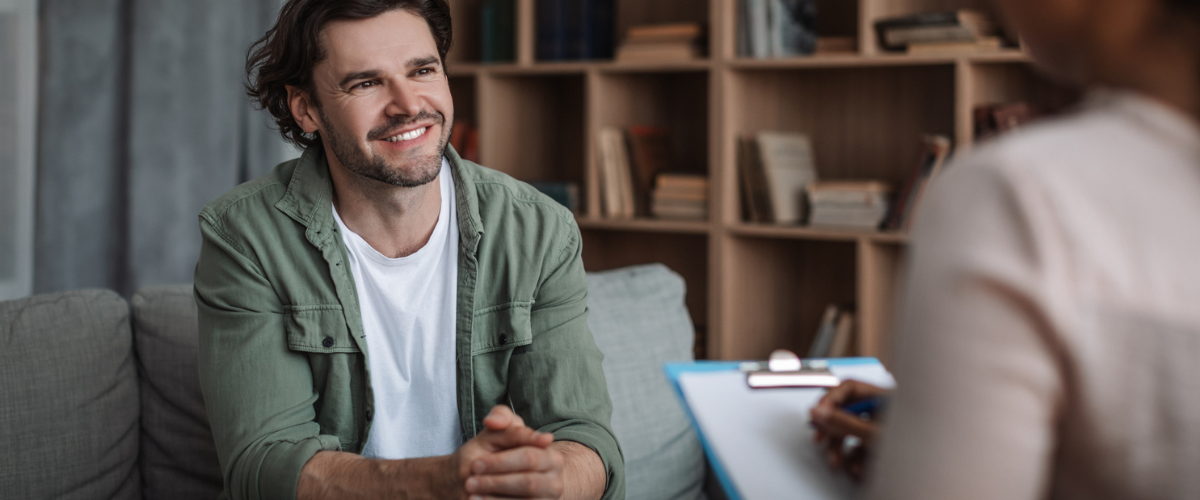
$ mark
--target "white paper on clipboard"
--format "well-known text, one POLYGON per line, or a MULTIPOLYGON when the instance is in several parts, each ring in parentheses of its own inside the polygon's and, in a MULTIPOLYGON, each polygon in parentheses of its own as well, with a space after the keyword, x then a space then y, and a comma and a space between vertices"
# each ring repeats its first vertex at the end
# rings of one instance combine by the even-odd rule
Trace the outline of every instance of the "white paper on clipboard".
MULTIPOLYGON (((747 386, 745 373, 736 371, 682 373, 679 377, 680 387, 706 441, 717 456, 742 500, 788 499, 853 499, 859 496, 859 487, 851 482, 846 475, 830 471, 819 449, 812 441, 812 430, 809 424, 809 409, 824 395, 825 389, 790 388, 786 389, 752 389, 747 386)), ((859 380, 888 388, 894 387, 894 379, 878 362, 829 367, 839 378, 859 380)))

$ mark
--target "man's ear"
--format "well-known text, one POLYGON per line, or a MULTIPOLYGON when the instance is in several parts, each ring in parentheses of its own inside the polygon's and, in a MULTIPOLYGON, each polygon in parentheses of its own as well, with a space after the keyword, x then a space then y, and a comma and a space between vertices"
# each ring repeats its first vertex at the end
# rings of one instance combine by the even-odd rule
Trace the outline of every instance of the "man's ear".
POLYGON ((297 123, 305 132, 310 134, 318 131, 320 123, 317 110, 308 93, 297 87, 288 85, 287 87, 289 108, 293 118, 297 123))

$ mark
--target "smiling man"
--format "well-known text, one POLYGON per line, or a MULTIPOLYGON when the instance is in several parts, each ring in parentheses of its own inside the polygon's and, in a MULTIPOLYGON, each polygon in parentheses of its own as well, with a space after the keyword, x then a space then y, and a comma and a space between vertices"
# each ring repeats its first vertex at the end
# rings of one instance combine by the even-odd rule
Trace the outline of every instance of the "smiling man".
POLYGON ((449 12, 444 0, 289 0, 275 26, 253 46, 247 63, 249 95, 274 115, 283 137, 304 149, 303 155, 211 202, 200 214, 203 245, 195 276, 195 294, 200 312, 200 377, 224 478, 225 498, 624 498, 623 459, 609 424, 611 408, 598 351, 586 324, 586 279, 582 268, 580 235, 570 212, 523 183, 460 158, 447 144, 454 115, 444 61, 452 40, 449 12))

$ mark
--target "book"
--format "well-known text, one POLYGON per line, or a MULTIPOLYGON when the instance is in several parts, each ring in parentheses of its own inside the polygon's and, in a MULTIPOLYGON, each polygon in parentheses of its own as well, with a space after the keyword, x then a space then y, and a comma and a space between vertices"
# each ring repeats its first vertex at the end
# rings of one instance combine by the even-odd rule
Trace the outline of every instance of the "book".
POLYGON ((747 4, 748 20, 748 27, 750 35, 750 55, 755 58, 763 59, 771 57, 771 44, 768 8, 770 0, 742 0, 747 4))
POLYGON ((536 31, 536 55, 538 60, 551 61, 567 59, 567 4, 573 0, 537 0, 536 31))
POLYGON ((912 170, 905 183, 905 187, 899 192, 893 207, 884 224, 884 229, 895 230, 911 228, 911 221, 915 208, 927 185, 940 171, 951 151, 951 142, 949 138, 941 135, 928 135, 923 138, 920 159, 916 166, 912 170))
POLYGON ((874 25, 878 40, 882 48, 889 51, 903 51, 913 42, 959 42, 974 41, 987 36, 995 36, 998 32, 996 24, 986 15, 974 9, 961 9, 952 11, 924 13, 878 20, 874 25))
POLYGON ((613 33, 615 18, 615 0, 537 0, 536 11, 536 31, 535 42, 537 60, 550 61, 611 58, 613 53, 613 33))
POLYGON ((644 43, 649 42, 665 42, 692 41, 700 39, 703 34, 703 26, 698 23, 671 23, 669 24, 641 25, 629 28, 626 35, 626 42, 644 43))
POLYGON ((612 58, 614 53, 615 0, 569 0, 566 58, 583 60, 612 58))
POLYGON ((615 127, 604 127, 597 132, 597 151, 599 156, 597 163, 599 174, 601 207, 603 216, 609 218, 633 218, 635 210, 628 152, 623 131, 615 127))
POLYGON ((632 61, 642 62, 679 61, 697 60, 703 57, 703 27, 697 23, 672 23, 674 24, 641 25, 630 28, 620 47, 616 50, 616 60, 625 62, 632 61))
POLYGON ((814 206, 809 219, 809 225, 815 227, 838 228, 870 230, 877 229, 888 214, 886 206, 882 207, 869 207, 865 208, 820 206, 814 206))
POLYGON ((829 357, 844 357, 853 356, 854 352, 854 333, 855 315, 852 307, 847 307, 841 313, 838 318, 834 339, 830 350, 829 357))
POLYGON ((672 164, 669 130, 661 127, 647 126, 630 126, 628 132, 630 148, 632 174, 636 212, 642 214, 648 213, 647 206, 651 190, 654 188, 656 175, 661 172, 671 168, 672 164))
POLYGON ((910 43, 907 47, 907 54, 912 55, 936 55, 965 54, 1000 50, 1002 46, 1000 38, 992 36, 968 41, 918 42, 910 43))
POLYGON ((753 136, 743 136, 738 139, 738 151, 739 167, 743 184, 744 195, 751 221, 769 223, 775 220, 774 213, 767 190, 767 185, 761 162, 759 158, 759 150, 757 142, 753 136))
POLYGON ((670 173, 662 173, 655 178, 655 187, 651 195, 650 214, 659 218, 688 219, 706 219, 708 215, 708 180, 706 176, 694 174, 670 173))
POLYGON ((808 136, 798 133, 765 131, 757 133, 756 140, 767 195, 774 223, 793 224, 801 222, 805 216, 805 205, 804 201, 805 187, 818 179, 810 140, 808 136))
POLYGON ((616 60, 620 62, 676 62, 697 60, 702 58, 701 48, 691 43, 640 43, 624 44, 617 49, 616 60))
POLYGON ((887 196, 890 191, 890 185, 879 181, 823 181, 810 183, 805 190, 810 206, 823 205, 845 205, 866 207, 887 206, 887 196))
POLYGON ((826 307, 814 338, 807 355, 808 358, 823 358, 828 357, 830 352, 837 329, 837 322, 840 311, 839 305, 831 304, 826 307))
POLYGON ((485 63, 512 62, 516 60, 515 33, 515 0, 484 0, 481 9, 481 61, 485 63))

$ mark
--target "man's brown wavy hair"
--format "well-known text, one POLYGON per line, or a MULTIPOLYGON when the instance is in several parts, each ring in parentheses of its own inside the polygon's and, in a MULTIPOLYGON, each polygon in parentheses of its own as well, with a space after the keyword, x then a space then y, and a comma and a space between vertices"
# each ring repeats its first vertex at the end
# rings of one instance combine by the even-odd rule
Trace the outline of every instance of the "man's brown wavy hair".
POLYGON ((450 11, 446 0, 289 0, 282 8, 277 22, 264 36, 249 46, 246 63, 247 93, 257 107, 271 113, 284 139, 304 149, 322 144, 318 134, 307 134, 292 117, 288 101, 287 86, 293 86, 308 94, 314 106, 320 107, 314 92, 313 68, 327 56, 320 40, 320 32, 330 21, 367 19, 393 10, 404 9, 426 20, 436 45, 443 66, 452 41, 452 32, 450 11))

